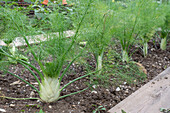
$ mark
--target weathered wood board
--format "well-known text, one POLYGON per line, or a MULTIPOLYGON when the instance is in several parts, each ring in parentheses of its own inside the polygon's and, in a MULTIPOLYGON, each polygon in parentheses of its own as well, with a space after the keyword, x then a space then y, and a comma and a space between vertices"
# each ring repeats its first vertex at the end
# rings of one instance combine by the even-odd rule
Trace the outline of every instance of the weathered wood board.
POLYGON ((123 110, 127 113, 161 113, 160 110, 160 108, 165 108, 170 109, 170 67, 168 68, 152 80, 148 83, 143 86, 138 90, 132 94, 124 100, 108 111, 111 113, 122 113, 121 110, 123 110))

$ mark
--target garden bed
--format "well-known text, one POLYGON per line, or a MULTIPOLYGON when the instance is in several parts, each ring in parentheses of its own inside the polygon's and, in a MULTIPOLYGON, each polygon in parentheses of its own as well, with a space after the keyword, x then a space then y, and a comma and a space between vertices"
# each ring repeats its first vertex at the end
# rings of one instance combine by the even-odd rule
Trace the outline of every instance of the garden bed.
POLYGON ((5 4, 0 7, 0 23, 1 39, 6 43, 6 47, 0 47, 0 62, 1 66, 0 77, 0 112, 27 112, 37 112, 41 111, 53 113, 97 113, 97 111, 106 112, 137 90, 156 76, 170 66, 169 18, 168 4, 153 3, 153 0, 138 0, 126 2, 120 2, 114 1, 106 2, 102 0, 97 1, 91 0, 86 1, 81 0, 70 8, 66 7, 61 7, 57 4, 52 4, 53 8, 41 6, 19 7, 12 4, 5 4), (65 36, 65 30, 76 31, 70 36, 65 36), (13 42, 16 47, 9 44, 13 42), (15 37, 23 37, 23 40, 15 37), (160 28, 160 31, 154 30, 160 28), (44 34, 37 37, 38 34, 44 34), (34 12, 29 13, 30 10, 34 12))
MULTIPOLYGON (((102 87, 94 87, 93 85, 93 90, 88 90, 79 94, 67 97, 57 101, 58 102, 48 104, 35 100, 19 100, 0 98, 0 110, 2 109, 9 113, 24 112, 28 113, 29 112, 38 112, 41 108, 44 112, 55 113, 90 113, 94 110, 98 108, 99 106, 103 106, 107 110, 103 112, 105 112, 117 104, 128 96, 134 92, 157 75, 170 66, 170 42, 167 48, 164 52, 160 49, 158 44, 154 44, 150 42, 149 45, 149 52, 148 57, 144 58, 140 49, 135 48, 136 52, 132 55, 132 59, 140 63, 144 66, 147 71, 147 80, 143 81, 142 83, 130 84, 125 83, 118 86, 110 86, 106 88, 102 87)), ((38 97, 38 93, 34 92, 31 87, 20 81, 16 78, 8 74, 4 76, 1 72, 0 79, 0 96, 12 97, 17 98, 23 98, 38 97)), ((22 76, 26 80, 38 87, 38 85, 34 78, 30 75, 29 71, 25 70, 23 71, 24 68, 18 63, 16 67, 12 66, 8 68, 16 74, 22 76)), ((71 71, 73 68, 75 73, 71 72, 65 76, 61 85, 62 85, 80 76, 84 75, 84 68, 81 66, 75 64, 71 66, 71 71)), ((74 83, 74 87, 73 85, 68 86, 61 94, 62 95, 69 94, 87 87, 88 78, 84 78, 74 83)))

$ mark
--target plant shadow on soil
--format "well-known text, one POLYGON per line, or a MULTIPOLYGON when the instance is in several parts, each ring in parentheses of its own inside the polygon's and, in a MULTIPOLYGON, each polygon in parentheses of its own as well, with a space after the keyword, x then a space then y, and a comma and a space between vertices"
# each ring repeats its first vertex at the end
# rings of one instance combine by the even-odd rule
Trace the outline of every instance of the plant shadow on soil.
MULTIPOLYGON (((142 55, 142 51, 139 49, 134 49, 136 50, 132 56, 133 60, 140 63, 144 66, 147 71, 147 78, 145 81, 134 84, 128 85, 130 84, 124 84, 120 86, 120 91, 116 91, 117 86, 102 87, 100 86, 95 88, 95 91, 90 90, 90 89, 84 92, 68 97, 62 99, 57 101, 58 102, 48 104, 35 100, 12 100, 0 98, 0 108, 4 109, 9 113, 29 113, 27 112, 35 113, 43 109, 44 112, 55 113, 90 113, 94 110, 99 106, 103 106, 104 107, 108 110, 124 99, 143 85, 149 81, 168 67, 170 66, 170 43, 168 43, 168 48, 164 51, 160 50, 160 49, 158 44, 154 44, 150 42, 149 45, 149 53, 147 57, 145 59, 142 55)), ((3 96, 19 98, 23 98, 38 97, 38 94, 33 91, 31 87, 28 86, 14 77, 8 74, 4 75, 1 72, 0 79, 0 96, 3 96), (16 82, 14 81, 19 81, 15 83, 17 84, 10 84, 16 82)), ((86 84, 89 80, 89 78, 84 78, 67 87, 61 94, 62 95, 75 92, 75 91, 80 90, 88 86, 86 84)), ((33 84, 37 87, 36 82, 33 76, 30 75, 29 71, 25 70, 23 71, 24 68, 19 64, 16 67, 12 66, 10 68, 11 70, 15 70, 15 74, 18 74, 33 84)), ((83 75, 84 71, 83 67, 74 65, 74 66, 70 67, 75 69, 76 73, 70 73, 66 76, 65 76, 61 85, 63 85, 76 78, 83 75)))

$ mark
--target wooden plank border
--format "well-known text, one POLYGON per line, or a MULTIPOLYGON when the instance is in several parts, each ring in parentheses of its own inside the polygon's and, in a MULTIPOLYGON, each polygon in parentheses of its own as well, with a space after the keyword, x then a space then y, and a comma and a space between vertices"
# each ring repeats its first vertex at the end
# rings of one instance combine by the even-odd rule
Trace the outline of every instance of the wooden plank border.
POLYGON ((135 92, 133 93, 128 97, 111 109, 108 111, 111 113, 122 113, 121 110, 123 110, 127 113, 161 113, 160 110, 160 108, 165 108, 170 109, 170 67, 169 67, 152 80, 143 86, 135 92))

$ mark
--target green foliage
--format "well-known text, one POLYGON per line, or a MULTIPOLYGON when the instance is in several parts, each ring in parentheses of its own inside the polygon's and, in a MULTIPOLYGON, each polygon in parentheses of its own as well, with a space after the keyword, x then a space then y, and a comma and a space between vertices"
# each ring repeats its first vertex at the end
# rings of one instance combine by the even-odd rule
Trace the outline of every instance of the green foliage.
MULTIPOLYGON (((134 1, 130 1, 132 2, 122 3, 124 4, 116 2, 115 5, 111 10, 112 16, 110 19, 112 20, 112 24, 111 31, 114 37, 120 41, 121 49, 122 47, 122 52, 125 51, 128 52, 129 47, 135 42, 135 34, 138 34, 139 30, 138 28, 137 30, 138 20, 138 12, 140 7, 138 3, 139 2, 134 1)), ((129 59, 125 53, 125 57, 123 53, 121 54, 123 55, 122 57, 123 61, 129 62, 129 59)))
POLYGON ((39 112, 36 113, 44 113, 46 112, 43 112, 42 108, 39 112))
POLYGON ((139 26, 138 26, 140 30, 140 36, 142 41, 141 41, 143 46, 144 56, 148 55, 147 54, 147 49, 148 49, 146 45, 147 45, 147 41, 148 43, 153 37, 156 31, 156 29, 157 29, 164 24, 165 16, 165 15, 164 11, 163 11, 165 7, 162 6, 164 5, 159 5, 155 2, 154 2, 151 0, 146 0, 142 6, 141 5, 140 11, 141 9, 139 17, 140 20, 139 21, 139 26))
POLYGON ((11 41, 12 42, 13 39, 18 36, 22 36, 21 35, 18 31, 17 33, 18 29, 18 28, 23 29, 22 27, 26 27, 22 25, 25 24, 27 24, 28 23, 27 18, 25 15, 17 11, 10 9, 2 8, 1 6, 0 11, 0 22, 1 20, 0 24, 1 28, 0 26, 0 31, 2 35, 1 34, 0 39, 5 39, 8 45, 11 41), (13 21, 15 18, 15 22, 13 21), (15 26, 17 25, 18 27, 15 26))
POLYGON ((165 20, 166 16, 166 9, 165 5, 161 4, 160 6, 157 2, 153 2, 152 0, 147 0, 143 2, 145 3, 144 4, 141 8, 140 18, 139 25, 140 32, 141 42, 143 46, 144 57, 145 56, 147 56, 147 51, 148 47, 146 46, 148 41, 149 42, 152 39, 156 31, 156 29, 157 29, 163 25, 164 25, 165 20))
POLYGON ((170 27, 170 8, 169 10, 170 4, 169 5, 167 1, 167 5, 166 3, 161 4, 162 7, 162 11, 161 11, 164 15, 165 13, 165 22, 161 27, 161 32, 160 36, 161 40, 160 47, 162 50, 166 50, 167 43, 170 27))
POLYGON ((131 62, 127 63, 123 62, 122 61, 121 55, 112 48, 107 48, 108 51, 105 52, 105 54, 103 58, 103 70, 101 75, 95 75, 90 78, 92 83, 96 85, 107 87, 109 87, 111 85, 117 85, 124 84, 125 81, 128 84, 137 84, 143 82, 145 79, 146 81, 147 76, 144 72, 140 70, 138 66, 137 66, 135 62, 131 62))
MULTIPOLYGON (((80 43, 85 42, 88 49, 88 51, 92 53, 96 61, 96 70, 102 70, 102 64, 103 54, 111 39, 111 36, 109 30, 110 30, 109 15, 108 6, 103 2, 98 0, 94 0, 92 4, 92 6, 88 11, 88 13, 84 20, 83 24, 81 27, 81 34, 78 36, 80 37, 79 40, 80 43)), ((81 14, 81 10, 77 9, 75 10, 79 13, 77 14, 81 14)), ((78 19, 79 18, 75 18, 75 23, 78 19)), ((100 71, 98 74, 99 74, 102 72, 100 71)))
MULTIPOLYGON (((0 48, 2 48, 6 51, 7 51, 7 47, 3 46, 0 46, 0 48)), ((0 60, 2 60, 5 56, 1 54, 0 55, 0 60)), ((1 53, 3 51, 1 50, 0 50, 1 53)))
POLYGON ((169 113, 170 111, 170 109, 162 108, 160 108, 160 112, 167 113, 169 113))
POLYGON ((141 30, 140 33, 143 37, 144 36, 148 33, 151 32, 163 24, 165 19, 165 14, 162 14, 164 13, 160 10, 162 10, 162 6, 160 6, 155 2, 152 1, 154 0, 146 0, 142 1, 144 2, 142 6, 140 8, 140 12, 139 17, 140 15, 139 20, 140 18, 139 29, 141 30))
MULTIPOLYGON (((14 9, 10 9, 8 6, 0 7, 0 27, 1 37, 8 45, 13 41, 15 37, 19 37, 23 38, 27 45, 27 52, 32 54, 28 61, 24 56, 22 56, 15 51, 11 51, 11 48, 0 48, 0 54, 3 59, 0 63, 5 65, 1 66, 1 70, 14 76, 26 83, 38 92, 42 101, 48 102, 52 102, 65 97, 68 96, 79 93, 88 89, 88 88, 66 95, 60 97, 60 92, 72 83, 87 76, 92 75, 90 79, 92 84, 98 84, 103 85, 110 82, 117 85, 123 82, 131 83, 143 81, 146 77, 133 62, 129 62, 128 52, 131 46, 131 45, 139 43, 137 39, 140 37, 142 43, 145 42, 145 44, 149 41, 155 32, 155 29, 164 24, 165 16, 169 14, 161 12, 165 10, 163 5, 159 5, 151 0, 126 0, 121 1, 115 0, 116 2, 100 0, 72 0, 76 3, 73 8, 66 7, 61 7, 55 4, 53 9, 37 5, 31 6, 27 10, 35 10, 35 15, 30 18, 23 14, 23 8, 14 7, 14 9), (80 56, 84 59, 90 56, 92 53, 96 63, 96 71, 92 73, 93 68, 87 69, 89 73, 73 80, 61 88, 60 85, 62 79, 74 61, 78 59, 80 56), (10 61, 14 61, 24 66, 36 79, 39 85, 40 90, 39 90, 21 77, 12 73, 7 70, 10 61), (37 45, 30 45, 29 40, 27 36, 33 40, 37 38, 35 35, 41 33, 45 34, 40 38, 45 38, 47 41, 42 41, 37 45), (63 32, 70 29, 75 29, 75 35, 67 39, 63 32), (120 43, 122 51, 122 58, 112 47, 116 43, 120 43), (78 45, 83 42, 86 43, 83 48, 78 45), (3 58, 3 56, 7 56, 9 58, 3 58), (59 32, 57 33, 50 34, 53 32, 59 32), (93 74, 97 72, 99 73, 94 75, 93 74)), ((94 113, 106 110, 103 106, 99 106, 96 110, 93 111, 94 113)))
POLYGON ((123 110, 121 110, 122 113, 127 113, 123 110))
MULTIPOLYGON (((21 36, 18 34, 16 34, 16 29, 14 28, 14 24, 8 15, 5 15, 9 13, 5 13, 5 11, 8 11, 12 13, 8 14, 11 15, 15 18, 17 19, 18 18, 18 21, 16 21, 17 22, 21 24, 25 24, 25 26, 29 26, 38 31, 33 33, 36 34, 38 34, 44 32, 56 32, 60 30, 60 26, 62 25, 63 30, 67 30, 71 28, 72 26, 72 22, 71 17, 74 7, 59 6, 58 4, 48 3, 53 7, 47 7, 39 5, 32 5, 32 4, 27 7, 26 8, 15 5, 12 3, 4 6, 5 7, 0 6, 1 13, 0 14, 0 31, 3 35, 0 37, 4 38, 8 37, 12 37, 21 36), (30 14, 30 11, 34 11, 34 15, 30 14), (29 15, 27 16, 27 18, 25 14, 29 15), (61 22, 60 19, 63 19, 61 22), (22 20, 22 22, 19 21, 20 20, 22 20), (13 9, 10 8, 12 7, 13 9), (4 21, 5 20, 7 21, 4 21), (16 35, 13 35, 14 34, 16 35)), ((34 29, 33 31, 35 31, 34 29)))
MULTIPOLYGON (((10 74, 16 77, 24 82, 30 86, 38 92, 41 99, 45 102, 53 102, 59 99, 75 94, 79 93, 88 89, 88 88, 66 95, 60 97, 60 92, 66 87, 72 83, 78 80, 88 76, 96 72, 89 73, 83 76, 77 78, 73 80, 64 86, 60 89, 60 84, 66 72, 74 61, 81 55, 84 49, 82 49, 78 55, 73 55, 73 58, 69 64, 66 64, 67 67, 63 70, 62 68, 65 64, 65 60, 69 57, 66 56, 70 53, 71 49, 76 46, 75 44, 80 27, 82 23, 83 22, 92 1, 93 0, 89 0, 88 4, 78 25, 76 28, 76 32, 74 36, 69 38, 66 38, 64 34, 65 26, 65 21, 62 16, 58 14, 56 15, 57 19, 53 20, 52 26, 53 26, 55 30, 57 27, 58 33, 52 35, 48 34, 43 37, 47 39, 46 42, 40 42, 39 46, 31 46, 29 42, 29 38, 25 36, 27 35, 31 36, 32 39, 35 38, 34 34, 37 30, 42 31, 41 29, 35 28, 31 25, 27 25, 25 22, 27 18, 21 18, 19 14, 15 11, 9 12, 9 9, 7 9, 3 8, 4 12, 1 14, 6 15, 8 16, 6 16, 12 23, 13 21, 13 27, 14 27, 16 31, 15 32, 21 35, 21 39, 22 37, 26 43, 28 47, 29 52, 31 53, 34 58, 34 61, 39 65, 40 69, 39 69, 32 64, 22 59, 18 58, 13 54, 13 50, 11 55, 8 51, 3 50, 3 48, 0 48, 1 50, 0 54, 4 55, 10 58, 15 60, 29 70, 32 75, 34 76, 38 83, 40 88, 40 91, 31 84, 17 75, 8 71, 7 69, 1 68, 1 70, 10 74), (55 28, 54 26, 57 24, 53 25, 54 23, 58 22, 58 24, 55 28), (37 53, 36 53, 35 49, 40 48, 37 53), (40 80, 35 73, 36 72, 37 73, 40 78, 40 80), (46 56, 47 57, 42 57, 42 55, 46 56), (32 68, 35 72, 31 71, 32 68), (13 17, 16 16, 15 18, 13 17), (41 70, 42 72, 39 71, 41 70)), ((0 63, 2 63, 5 61, 1 61, 0 63)), ((27 16, 22 16, 25 17, 27 16)))
POLYGON ((162 14, 162 6, 160 6, 155 2, 152 1, 154 0, 136 0, 132 1, 128 1, 123 3, 121 2, 117 2, 114 4, 114 8, 111 7, 112 13, 112 22, 113 24, 111 28, 114 36, 116 38, 119 40, 122 48, 122 57, 123 61, 127 61, 128 62, 127 54, 123 54, 125 53, 124 51, 128 52, 130 45, 133 45, 138 37, 141 37, 142 41, 142 45, 143 44, 149 41, 152 37, 156 29, 164 23, 165 16, 166 15, 162 14))
POLYGON ((93 113, 101 113, 101 111, 107 111, 105 110, 107 109, 102 106, 98 106, 94 111, 93 109, 93 113))
POLYGON ((14 60, 13 58, 11 58, 9 57, 8 59, 10 63, 17 64, 17 61, 15 59, 23 59, 21 60, 28 61, 28 58, 21 54, 19 54, 18 49, 14 46, 10 47, 9 45, 8 50, 9 48, 9 53, 12 54, 10 55, 14 57, 14 60))
MULTIPOLYGON (((60 37, 50 36, 50 37, 49 41, 47 41, 41 44, 42 45, 38 48, 41 48, 41 51, 39 52, 38 53, 39 58, 37 59, 41 59, 43 62, 45 60, 42 57, 43 55, 42 53, 43 51, 46 57, 47 55, 46 59, 49 58, 49 56, 51 57, 51 61, 47 62, 44 62, 45 64, 45 73, 46 75, 51 77, 53 76, 58 77, 60 72, 62 68, 64 63, 65 63, 66 58, 67 58, 69 57, 63 58, 63 56, 67 50, 70 45, 70 39, 66 39, 64 36, 63 38, 61 33, 60 37)), ((46 61, 48 60, 46 60, 45 61, 46 61)))

